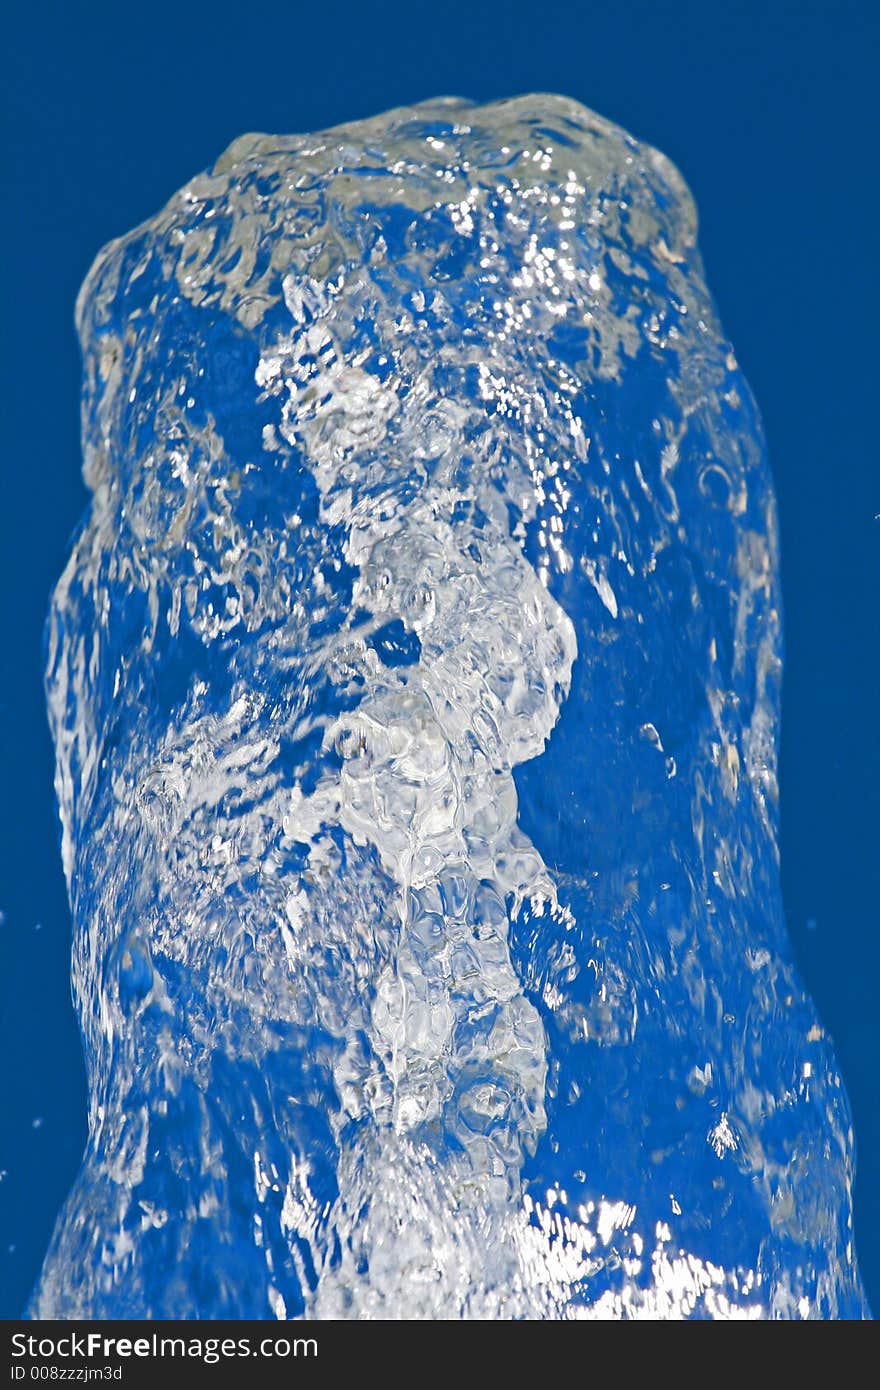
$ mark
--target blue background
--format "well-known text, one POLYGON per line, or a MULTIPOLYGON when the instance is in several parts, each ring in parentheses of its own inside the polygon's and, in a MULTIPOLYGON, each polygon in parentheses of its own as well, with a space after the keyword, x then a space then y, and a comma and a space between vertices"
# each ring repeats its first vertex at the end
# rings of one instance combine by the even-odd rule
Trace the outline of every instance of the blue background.
POLYGON ((2 795, 0 829, 0 1078, 0 1315, 16 1316, 27 1297, 84 1141, 85 1086, 78 1033, 69 1000, 69 919, 61 867, 41 674, 41 631, 48 599, 86 496, 79 475, 78 418, 79 363, 71 316, 77 288, 100 245, 155 212, 168 196, 244 130, 297 131, 319 128, 433 95, 453 93, 484 100, 542 88, 572 95, 659 147, 676 160, 697 196, 709 282, 764 415, 781 510, 787 641, 782 768, 783 881, 789 924, 804 975, 836 1043, 855 1114, 860 1163, 856 1198, 857 1242, 869 1295, 880 1310, 880 1109, 877 1105, 880 859, 875 848, 880 794, 878 579, 880 490, 872 466, 877 413, 876 100, 880 6, 839 1, 566 0, 418 4, 334 3, 120 5, 82 2, 18 7, 4 21, 0 310, 2 453, 0 521, 0 755, 2 795))

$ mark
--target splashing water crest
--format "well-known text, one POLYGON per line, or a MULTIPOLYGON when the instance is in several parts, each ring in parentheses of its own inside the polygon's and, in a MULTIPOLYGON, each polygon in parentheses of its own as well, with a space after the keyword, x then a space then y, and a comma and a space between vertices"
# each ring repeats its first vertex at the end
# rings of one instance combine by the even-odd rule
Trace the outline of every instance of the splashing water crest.
POLYGON ((49 615, 48 692, 74 929, 73 979, 90 1076, 90 1138, 82 1169, 57 1226, 31 1311, 55 1317, 815 1317, 867 1315, 851 1243, 852 1130, 833 1054, 791 965, 778 884, 776 759, 781 633, 773 495, 756 410, 703 284, 691 197, 670 162, 572 101, 540 95, 480 107, 444 99, 309 137, 244 136, 153 219, 102 251, 80 294, 85 474, 93 496, 49 615))

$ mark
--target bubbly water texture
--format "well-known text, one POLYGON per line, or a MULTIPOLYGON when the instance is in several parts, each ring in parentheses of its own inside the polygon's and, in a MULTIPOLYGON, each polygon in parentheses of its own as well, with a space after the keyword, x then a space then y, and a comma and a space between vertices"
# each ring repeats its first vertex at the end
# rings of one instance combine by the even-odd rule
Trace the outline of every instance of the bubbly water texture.
POLYGON ((53 1239, 31 1310, 45 1317, 820 1317, 865 1315, 852 1241, 853 1134, 832 1050, 791 964, 778 881, 776 753, 782 639, 774 503, 757 414, 703 283, 691 196, 670 162, 576 103, 538 95, 483 107, 444 99, 312 136, 244 136, 151 220, 103 250, 80 292, 85 474, 93 496, 49 616, 48 691, 74 928, 73 983, 85 1041, 91 1102, 88 1152, 53 1239))

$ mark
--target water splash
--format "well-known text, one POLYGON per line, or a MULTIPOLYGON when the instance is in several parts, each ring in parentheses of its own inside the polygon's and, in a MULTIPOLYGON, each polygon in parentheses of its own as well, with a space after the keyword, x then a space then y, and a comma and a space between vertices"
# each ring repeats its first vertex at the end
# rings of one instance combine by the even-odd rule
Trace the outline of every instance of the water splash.
POLYGON ((245 136, 147 223, 99 255, 77 304, 85 364, 83 459, 93 499, 51 606, 48 687, 74 936, 73 980, 89 1065, 90 1137, 82 1171, 60 1219, 32 1307, 40 1316, 779 1317, 864 1314, 851 1236, 852 1134, 835 1059, 791 966, 777 883, 775 766, 781 643, 774 504, 755 408, 703 285, 690 196, 670 162, 571 101, 543 95, 482 107, 442 100, 310 137, 245 136))

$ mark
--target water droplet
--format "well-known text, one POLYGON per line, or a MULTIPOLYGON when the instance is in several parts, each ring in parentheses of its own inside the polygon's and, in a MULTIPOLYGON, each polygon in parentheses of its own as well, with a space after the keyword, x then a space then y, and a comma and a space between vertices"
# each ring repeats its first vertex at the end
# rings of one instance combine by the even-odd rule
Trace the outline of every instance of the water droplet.
POLYGON ((153 984, 153 969, 148 949, 142 939, 134 933, 129 933, 120 944, 118 962, 118 980, 120 1001, 124 1009, 130 1009, 136 1006, 149 995, 153 984))

